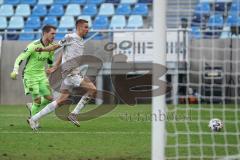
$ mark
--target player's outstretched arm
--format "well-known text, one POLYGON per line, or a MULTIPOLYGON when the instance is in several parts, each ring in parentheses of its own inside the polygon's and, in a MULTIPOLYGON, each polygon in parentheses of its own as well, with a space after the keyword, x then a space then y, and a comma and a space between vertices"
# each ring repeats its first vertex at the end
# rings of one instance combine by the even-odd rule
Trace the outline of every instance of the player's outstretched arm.
POLYGON ((58 44, 56 44, 54 45, 43 48, 36 48, 35 51, 40 52, 46 51, 47 52, 54 51, 62 46, 58 44))
POLYGON ((10 74, 10 78, 14 80, 18 79, 17 78, 19 67, 22 62, 23 61, 28 58, 31 54, 32 53, 31 48, 32 47, 29 47, 25 49, 24 52, 23 52, 17 57, 15 61, 13 70, 10 74))

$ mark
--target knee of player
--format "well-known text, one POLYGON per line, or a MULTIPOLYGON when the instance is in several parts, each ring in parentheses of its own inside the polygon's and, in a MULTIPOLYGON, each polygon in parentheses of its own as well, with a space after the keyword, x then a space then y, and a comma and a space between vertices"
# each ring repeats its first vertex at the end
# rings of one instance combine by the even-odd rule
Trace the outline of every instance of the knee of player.
POLYGON ((96 97, 97 93, 97 90, 95 86, 93 87, 89 90, 90 97, 91 96, 92 97, 96 97))
POLYGON ((60 98, 56 100, 58 105, 59 106, 63 105, 67 102, 68 98, 66 97, 60 97, 60 98))

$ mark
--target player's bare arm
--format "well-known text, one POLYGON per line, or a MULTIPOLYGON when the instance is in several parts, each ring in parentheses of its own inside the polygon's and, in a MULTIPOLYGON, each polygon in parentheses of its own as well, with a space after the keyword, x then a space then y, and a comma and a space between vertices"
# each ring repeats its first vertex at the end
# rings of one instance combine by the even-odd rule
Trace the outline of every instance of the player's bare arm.
POLYGON ((56 69, 57 71, 57 68, 61 65, 62 59, 62 53, 60 53, 55 63, 52 67, 47 69, 47 73, 49 74, 55 71, 56 69))

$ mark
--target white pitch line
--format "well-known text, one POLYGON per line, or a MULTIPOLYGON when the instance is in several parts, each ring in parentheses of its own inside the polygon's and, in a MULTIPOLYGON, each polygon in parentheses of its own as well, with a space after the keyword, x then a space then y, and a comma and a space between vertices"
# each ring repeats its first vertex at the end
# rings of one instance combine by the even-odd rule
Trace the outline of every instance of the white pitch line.
POLYGON ((27 132, 0 132, 0 134, 100 134, 119 135, 119 134, 124 135, 151 135, 151 133, 149 132, 62 132, 46 131, 31 131, 27 132))

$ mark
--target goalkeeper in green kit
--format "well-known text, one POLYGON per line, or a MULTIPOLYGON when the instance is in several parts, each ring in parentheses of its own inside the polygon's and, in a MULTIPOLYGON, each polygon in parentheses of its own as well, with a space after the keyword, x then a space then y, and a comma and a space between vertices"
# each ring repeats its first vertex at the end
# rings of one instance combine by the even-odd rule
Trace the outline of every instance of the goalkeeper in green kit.
POLYGON ((46 106, 46 105, 52 101, 52 95, 49 83, 47 76, 47 73, 51 73, 54 69, 55 68, 51 68, 53 63, 54 53, 55 52, 38 52, 34 49, 38 48, 54 45, 53 41, 55 37, 56 31, 56 27, 49 25, 47 25, 43 27, 42 32, 42 38, 39 40, 34 41, 30 43, 24 51, 17 58, 15 62, 13 71, 10 75, 11 79, 16 80, 18 73, 19 67, 22 61, 26 60, 26 64, 23 71, 23 81, 25 93, 26 95, 30 94, 32 97, 33 102, 32 105, 28 104, 27 105, 31 112, 30 111, 30 116, 32 116, 40 111, 42 107, 46 106), (48 68, 49 69, 45 70, 45 66, 47 62, 48 64, 48 68))

